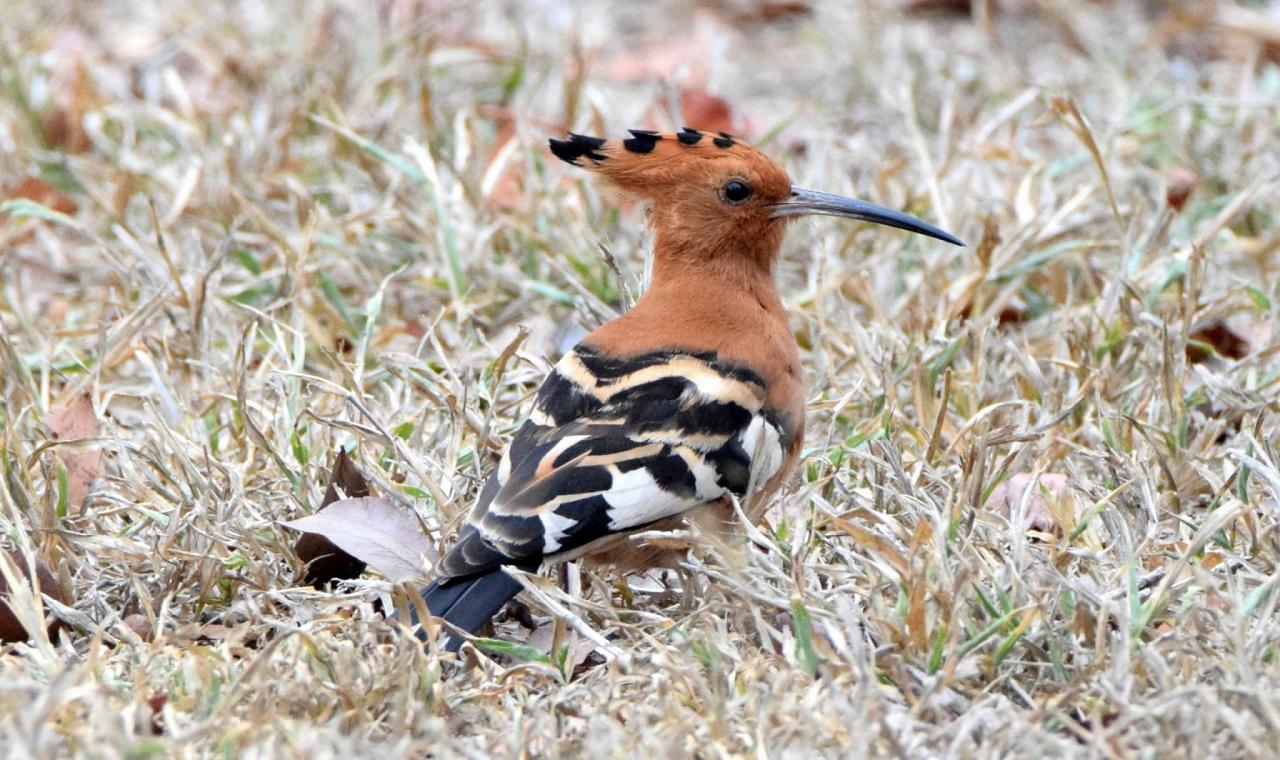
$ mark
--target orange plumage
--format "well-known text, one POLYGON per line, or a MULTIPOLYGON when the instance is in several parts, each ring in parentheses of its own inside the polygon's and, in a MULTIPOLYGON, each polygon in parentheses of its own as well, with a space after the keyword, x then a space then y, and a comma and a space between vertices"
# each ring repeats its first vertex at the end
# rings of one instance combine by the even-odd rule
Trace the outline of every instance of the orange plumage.
POLYGON ((794 470, 803 438, 804 389, 799 352, 772 274, 788 220, 806 214, 834 215, 885 224, 960 244, 955 236, 900 213, 855 200, 794 187, 783 169, 757 150, 727 134, 708 134, 686 128, 678 134, 633 130, 630 138, 614 141, 576 135, 549 143, 554 155, 599 174, 611 184, 650 202, 654 241, 651 286, 629 312, 592 332, 557 364, 539 392, 534 408, 486 483, 465 526, 436 569, 440 577, 422 593, 429 609, 459 629, 472 632, 521 589, 502 567, 533 569, 547 563, 582 556, 631 567, 660 561, 658 554, 632 545, 627 536, 706 514, 728 521, 731 495, 752 506, 750 518, 758 519, 769 498, 794 470))

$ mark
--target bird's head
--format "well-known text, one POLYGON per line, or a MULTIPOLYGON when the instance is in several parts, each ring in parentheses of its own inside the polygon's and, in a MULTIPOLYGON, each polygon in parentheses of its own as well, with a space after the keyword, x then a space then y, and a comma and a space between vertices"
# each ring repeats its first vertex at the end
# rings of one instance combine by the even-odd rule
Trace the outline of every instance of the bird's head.
POLYGON ((595 171, 620 189, 651 201, 651 222, 656 234, 655 251, 709 261, 744 257, 769 266, 777 255, 786 222, 803 215, 833 215, 891 226, 963 245, 956 236, 907 215, 863 201, 795 187, 780 165, 744 142, 725 133, 713 134, 687 128, 675 134, 632 129, 630 139, 614 140, 571 134, 567 140, 550 139, 550 151, 566 162, 595 171))

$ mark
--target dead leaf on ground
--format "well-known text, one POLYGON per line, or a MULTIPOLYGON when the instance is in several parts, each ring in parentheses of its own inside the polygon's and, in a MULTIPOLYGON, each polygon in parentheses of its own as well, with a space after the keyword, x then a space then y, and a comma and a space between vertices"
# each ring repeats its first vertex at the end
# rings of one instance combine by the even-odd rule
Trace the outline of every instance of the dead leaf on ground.
POLYGON ((1201 363, 1216 355, 1232 359, 1244 359, 1250 352, 1250 342, 1230 327, 1226 322, 1219 320, 1199 328, 1192 333, 1185 349, 1187 358, 1191 363, 1201 363))
POLYGON ((753 2, 725 2, 725 0, 702 0, 705 6, 718 13, 732 24, 746 26, 783 22, 811 15, 812 9, 810 2, 791 0, 757 0, 753 2))
POLYGON ((495 617, 493 622, 501 622, 507 620, 515 621, 522 627, 531 632, 536 630, 538 626, 528 605, 518 599, 511 599, 495 617))
MULTIPOLYGON (((982 10, 982 3, 974 0, 910 0, 906 4, 904 9, 909 13, 946 13, 970 16, 977 12, 982 10)), ((1036 0, 987 0, 986 9, 988 13, 1019 13, 1036 9, 1036 0)))
POLYGON ((1166 187, 1166 204, 1175 212, 1181 212, 1189 197, 1199 183, 1199 178, 1196 173, 1184 167, 1171 167, 1162 172, 1166 187))
POLYGON ((128 615, 122 620, 122 624, 129 630, 141 639, 145 641, 151 640, 154 634, 154 630, 149 618, 145 615, 140 613, 133 613, 128 615))
POLYGON ((413 514, 382 497, 366 497, 337 501, 316 514, 280 524, 295 530, 320 534, 350 555, 366 563, 394 582, 420 576, 424 572, 423 555, 433 564, 439 557, 413 514))
POLYGON ((958 14, 968 16, 973 12, 973 0, 912 0, 906 4, 905 9, 908 13, 947 13, 958 14))
POLYGON ((66 406, 54 408, 46 419, 52 439, 69 444, 55 447, 56 458, 65 469, 66 481, 68 514, 79 514, 93 482, 101 474, 103 455, 100 449, 90 449, 72 442, 95 438, 100 435, 101 427, 89 394, 82 394, 66 406))
POLYGON ((200 626, 194 640, 200 644, 214 644, 228 639, 234 630, 228 626, 214 622, 210 622, 200 626))
POLYGON ((755 4, 751 16, 741 16, 740 18, 745 21, 774 22, 812 15, 812 7, 808 2, 786 1, 766 1, 755 4))
POLYGON ((147 722, 151 735, 156 736, 164 735, 164 724, 162 718, 163 709, 167 703, 168 699, 168 693, 161 691, 157 691, 147 698, 146 703, 149 714, 147 722))
MULTIPOLYGON (((319 589, 335 580, 346 580, 358 577, 365 569, 366 563, 344 551, 327 538, 319 533, 304 532, 294 544, 295 553, 304 565, 301 582, 319 589)), ((366 479, 344 449, 338 448, 327 488, 319 508, 323 510, 343 497, 358 498, 369 496, 371 492, 366 479)))
POLYGON ((21 198, 33 201, 45 207, 66 215, 72 215, 78 211, 78 205, 76 201, 45 179, 33 176, 28 176, 5 191, 4 198, 10 200, 21 198))
MULTIPOLYGON (((1032 530, 1050 532, 1058 529, 1069 530, 1074 526, 1079 515, 1075 500, 1070 491, 1068 476, 1060 473, 1042 473, 1036 481, 1032 491, 1026 495, 1026 501, 1022 516, 1022 531, 1032 530)), ((985 503, 984 508, 1011 520, 1033 480, 1029 473, 1017 473, 998 485, 985 503)))
MULTIPOLYGON (((596 645, 570 629, 565 631, 561 646, 567 648, 567 657, 565 671, 577 675, 579 669, 596 650, 596 645)), ((555 618, 541 623, 529 635, 525 641, 525 645, 536 649, 548 655, 553 663, 560 664, 556 653, 552 651, 556 626, 555 618)))
MULTIPOLYGON (((25 641, 29 638, 28 633, 8 604, 10 588, 4 574, 0 572, 0 643, 13 643, 25 641)), ((57 580, 47 565, 43 561, 35 559, 35 569, 41 593, 66 604, 66 600, 62 593, 57 580)), ((25 580, 30 578, 28 565, 22 554, 16 551, 9 551, 8 556, 9 560, 25 580)), ((51 639, 62 626, 58 621, 46 614, 47 632, 51 639)))
MULTIPOLYGON (((75 200, 43 178, 32 176, 28 176, 19 182, 6 189, 1 197, 5 200, 25 199, 62 214, 73 215, 78 211, 78 205, 75 200)), ((16 231, 5 243, 11 246, 26 242, 32 239, 35 233, 35 224, 29 228, 16 231)), ((0 225, 4 224, 13 217, 6 214, 0 216, 0 225)))
POLYGON ((97 104, 98 98, 89 72, 101 59, 101 51, 95 41, 83 31, 69 25, 53 36, 50 51, 53 62, 50 83, 52 106, 40 117, 41 129, 49 147, 75 154, 87 152, 92 146, 92 142, 83 125, 85 115, 97 104))

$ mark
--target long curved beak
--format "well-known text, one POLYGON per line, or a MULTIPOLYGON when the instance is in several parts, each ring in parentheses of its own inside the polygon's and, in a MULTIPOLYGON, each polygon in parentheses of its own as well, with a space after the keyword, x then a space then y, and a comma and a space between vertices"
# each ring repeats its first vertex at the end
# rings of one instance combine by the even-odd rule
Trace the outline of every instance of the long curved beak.
POLYGON ((792 186, 790 198, 774 205, 772 217, 777 218, 807 215, 825 215, 849 218, 888 226, 936 238, 958 246, 965 246, 964 242, 952 234, 913 217, 878 205, 841 196, 792 186))

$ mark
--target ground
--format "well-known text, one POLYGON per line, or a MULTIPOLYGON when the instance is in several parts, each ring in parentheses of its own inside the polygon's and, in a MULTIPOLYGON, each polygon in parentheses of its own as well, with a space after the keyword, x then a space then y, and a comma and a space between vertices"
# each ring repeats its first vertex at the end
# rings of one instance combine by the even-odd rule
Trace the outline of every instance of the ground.
POLYGON ((0 538, 15 641, 0 646, 0 744, 13 756, 564 756, 1266 756, 1280 744, 1279 505, 1280 3, 1047 0, 812 2, 203 2, 0 1, 0 538), (337 450, 345 449, 379 494, 443 546, 553 360, 585 330, 620 312, 643 286, 648 237, 641 209, 552 158, 544 145, 567 130, 605 135, 685 124, 739 133, 782 162, 797 184, 902 208, 961 235, 964 249, 882 228, 822 218, 793 224, 777 272, 809 378, 808 433, 801 472, 739 545, 699 538, 683 570, 624 579, 604 569, 551 575, 525 601, 534 633, 510 617, 459 661, 425 649, 380 613, 411 598, 378 571, 322 592, 301 584, 290 521, 317 509, 337 450), (557 620, 546 599, 566 607, 602 641, 594 645, 557 620), (20 576, 30 557, 49 566, 38 590, 20 576))

